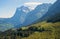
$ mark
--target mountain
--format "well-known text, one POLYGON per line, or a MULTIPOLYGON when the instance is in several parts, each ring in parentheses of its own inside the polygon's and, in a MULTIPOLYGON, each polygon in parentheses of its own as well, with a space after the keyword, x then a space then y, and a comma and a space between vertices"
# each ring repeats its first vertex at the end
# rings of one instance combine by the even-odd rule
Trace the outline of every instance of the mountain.
POLYGON ((60 0, 58 0, 49 8, 48 12, 39 19, 41 21, 47 20, 49 22, 53 22, 60 21, 60 0))
MULTIPOLYGON (((18 25, 19 23, 22 24, 24 22, 25 18, 28 13, 29 11, 30 13, 30 9, 28 7, 22 6, 18 8, 17 9, 13 17, 11 18, 12 22, 13 23, 18 25)), ((10 20, 10 22, 11 22, 11 21, 10 20)))
POLYGON ((13 17, 11 18, 0 18, 0 25, 1 23, 0 27, 0 31, 5 31, 9 29, 14 28, 14 26, 18 26, 16 25, 21 24, 23 23, 28 12, 30 12, 30 9, 28 7, 22 6, 18 8, 17 9, 13 17), (7 26, 7 24, 8 24, 8 25, 7 26), (11 26, 10 27, 10 25, 11 25, 11 26), (3 30, 3 28, 4 28, 4 29, 3 30))
POLYGON ((25 26, 33 23, 35 23, 33 22, 40 18, 45 14, 46 14, 46 13, 51 5, 52 4, 43 3, 45 4, 38 5, 35 9, 28 13, 26 18, 25 21, 21 26, 25 26))
MULTIPOLYGON (((43 3, 45 4, 38 5, 34 10, 30 11, 30 9, 28 7, 24 6, 22 6, 16 9, 16 11, 13 17, 11 18, 1 18, 0 20, 2 21, 2 25, 4 23, 13 25, 15 27, 13 28, 18 28, 22 26, 25 26, 30 24, 35 23, 35 21, 42 17, 45 13, 46 15, 46 13, 51 5, 52 4, 43 3)), ((9 27, 11 27, 10 25, 9 27)), ((3 27, 2 28, 3 30, 3 27)))

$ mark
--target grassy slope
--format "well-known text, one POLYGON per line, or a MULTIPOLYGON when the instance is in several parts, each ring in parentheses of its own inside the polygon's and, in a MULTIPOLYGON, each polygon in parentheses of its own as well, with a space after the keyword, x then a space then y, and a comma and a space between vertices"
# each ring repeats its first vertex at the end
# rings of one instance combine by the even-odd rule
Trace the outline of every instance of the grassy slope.
POLYGON ((46 30, 48 31, 40 32, 35 32, 31 35, 29 37, 23 38, 21 39, 60 39, 60 22, 52 23, 43 22, 41 23, 37 23, 29 26, 34 26, 40 28, 42 27, 46 30))
MULTIPOLYGON (((22 27, 22 31, 23 30, 28 30, 28 28, 33 26, 38 28, 38 31, 40 28, 40 31, 43 27, 44 31, 42 32, 40 32, 36 31, 27 37, 16 36, 16 39, 60 39, 60 22, 53 23, 41 22, 39 23, 33 24, 26 27, 22 27)), ((24 34, 25 32, 25 31, 23 32, 24 34)), ((26 31, 27 32, 29 31, 26 31)), ((9 35, 9 37, 10 37, 10 36, 9 35)))

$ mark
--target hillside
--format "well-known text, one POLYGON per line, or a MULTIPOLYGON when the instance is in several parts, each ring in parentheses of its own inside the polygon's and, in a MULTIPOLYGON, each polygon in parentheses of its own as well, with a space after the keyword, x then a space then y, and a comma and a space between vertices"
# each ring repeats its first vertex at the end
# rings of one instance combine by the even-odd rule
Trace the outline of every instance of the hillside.
POLYGON ((0 35, 0 38, 12 39, 10 38, 15 39, 60 39, 60 22, 50 23, 52 22, 48 23, 44 21, 44 22, 39 23, 41 22, 34 24, 24 27, 21 28, 16 30, 12 29, 11 31, 10 29, 8 33, 8 31, 4 33, 6 33, 6 35, 2 35, 4 36, 0 35), (10 34, 10 32, 11 32, 11 33, 10 34))

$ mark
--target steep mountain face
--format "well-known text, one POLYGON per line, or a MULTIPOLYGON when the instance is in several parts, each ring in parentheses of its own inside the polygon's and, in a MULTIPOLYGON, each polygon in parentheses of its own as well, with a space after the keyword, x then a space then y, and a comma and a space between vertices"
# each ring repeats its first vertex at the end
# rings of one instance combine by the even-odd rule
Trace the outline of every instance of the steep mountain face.
POLYGON ((57 0, 50 8, 46 14, 39 19, 41 21, 46 20, 51 22, 60 21, 60 0, 57 0))
POLYGON ((36 9, 28 13, 27 18, 26 16, 25 22, 21 25, 25 25, 23 26, 28 25, 34 23, 34 21, 35 21, 40 18, 45 14, 47 14, 45 13, 49 10, 47 9, 52 5, 50 4, 43 4, 39 5, 35 8, 36 9))
POLYGON ((18 8, 17 9, 14 16, 10 19, 10 23, 14 24, 15 25, 22 24, 24 22, 25 18, 28 13, 29 11, 30 13, 30 9, 28 7, 22 6, 18 8))

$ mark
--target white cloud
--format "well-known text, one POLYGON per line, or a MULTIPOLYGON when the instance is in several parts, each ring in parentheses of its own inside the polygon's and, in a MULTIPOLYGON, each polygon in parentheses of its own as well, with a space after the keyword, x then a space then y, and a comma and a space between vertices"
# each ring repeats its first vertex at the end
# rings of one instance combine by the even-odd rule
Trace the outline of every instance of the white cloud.
POLYGON ((29 5, 36 5, 41 4, 43 3, 37 2, 28 2, 24 4, 29 5))
POLYGON ((26 2, 28 3, 24 3, 24 5, 29 7, 31 9, 35 9, 36 6, 41 4, 43 3, 37 2, 26 2))

